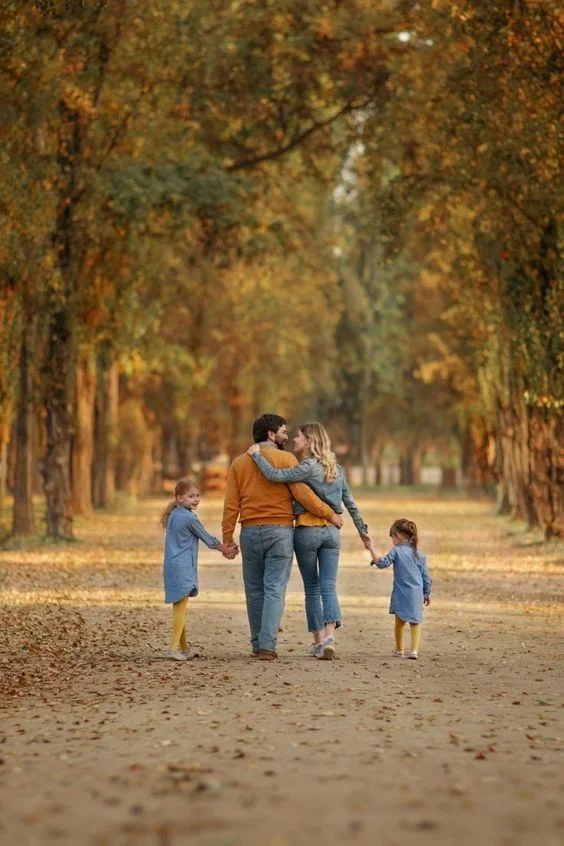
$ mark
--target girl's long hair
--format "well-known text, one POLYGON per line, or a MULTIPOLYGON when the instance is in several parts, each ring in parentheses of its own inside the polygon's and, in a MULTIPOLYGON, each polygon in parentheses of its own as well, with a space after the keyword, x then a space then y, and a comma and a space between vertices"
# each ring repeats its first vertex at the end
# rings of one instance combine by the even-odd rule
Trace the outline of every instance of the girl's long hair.
POLYGON ((163 511, 160 520, 160 524, 164 531, 166 530, 169 517, 172 512, 178 505, 177 498, 183 495, 193 489, 199 489, 199 487, 195 481, 187 478, 182 478, 176 484, 174 494, 175 499, 171 501, 163 511))
POLYGON ((328 434, 324 426, 318 422, 311 422, 299 426, 299 429, 309 441, 308 447, 309 453, 313 458, 317 459, 323 468, 326 482, 333 482, 337 477, 337 462, 335 454, 331 451, 331 442, 328 434))
POLYGON ((418 531, 415 523, 404 518, 402 518, 395 521, 390 528, 389 535, 401 535, 405 536, 412 547, 415 559, 418 557, 418 552, 417 548, 418 544, 418 531))

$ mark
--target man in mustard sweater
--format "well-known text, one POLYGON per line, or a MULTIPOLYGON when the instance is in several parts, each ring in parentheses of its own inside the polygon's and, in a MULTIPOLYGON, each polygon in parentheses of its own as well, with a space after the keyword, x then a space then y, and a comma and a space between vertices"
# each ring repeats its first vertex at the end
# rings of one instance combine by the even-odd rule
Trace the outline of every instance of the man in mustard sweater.
MULTIPOLYGON (((293 498, 301 503, 311 514, 328 520, 340 528, 343 522, 342 516, 336 513, 305 484, 299 483, 287 485, 271 482, 263 475, 250 455, 245 453, 234 460, 229 470, 224 506, 222 526, 224 543, 232 543, 238 517, 241 525, 240 544, 243 562, 243 576, 251 638, 252 655, 262 660, 272 660, 277 657, 276 648, 277 635, 284 611, 285 596, 293 559, 293 498)), ((253 441, 260 445, 262 455, 276 468, 288 468, 298 463, 296 457, 282 450, 288 438, 285 419, 277 415, 265 414, 253 423, 253 441)))

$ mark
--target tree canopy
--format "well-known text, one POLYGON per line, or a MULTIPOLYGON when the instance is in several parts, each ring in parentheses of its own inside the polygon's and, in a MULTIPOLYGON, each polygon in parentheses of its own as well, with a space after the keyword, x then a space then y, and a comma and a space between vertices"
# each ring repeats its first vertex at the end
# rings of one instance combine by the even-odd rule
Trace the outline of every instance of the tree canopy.
POLYGON ((0 442, 8 444, 16 535, 35 530, 30 500, 41 467, 49 537, 71 537, 73 514, 111 503, 117 488, 142 492, 158 484, 162 473, 188 472, 193 462, 244 448, 252 419, 266 409, 323 418, 351 458, 368 467, 392 443, 400 453, 406 481, 415 480, 423 454, 432 448, 449 464, 456 453, 473 484, 499 483, 500 506, 554 534, 562 534, 562 294, 559 254, 562 208, 558 164, 562 25, 554 2, 435 3, 284 0, 257 4, 236 0, 110 4, 101 0, 4 0, 0 5, 0 105, 6 118, 0 139, 3 176, 0 198, 5 224, 0 233, 0 360, 0 442))

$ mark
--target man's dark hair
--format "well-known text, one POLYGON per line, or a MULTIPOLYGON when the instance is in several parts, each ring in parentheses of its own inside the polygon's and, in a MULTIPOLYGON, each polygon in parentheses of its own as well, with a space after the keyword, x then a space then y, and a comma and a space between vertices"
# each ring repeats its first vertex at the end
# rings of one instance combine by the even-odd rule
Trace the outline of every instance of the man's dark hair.
POLYGON ((270 431, 277 432, 279 428, 287 422, 283 417, 275 414, 265 414, 254 421, 252 430, 253 442, 258 443, 263 442, 268 440, 268 432, 270 431))

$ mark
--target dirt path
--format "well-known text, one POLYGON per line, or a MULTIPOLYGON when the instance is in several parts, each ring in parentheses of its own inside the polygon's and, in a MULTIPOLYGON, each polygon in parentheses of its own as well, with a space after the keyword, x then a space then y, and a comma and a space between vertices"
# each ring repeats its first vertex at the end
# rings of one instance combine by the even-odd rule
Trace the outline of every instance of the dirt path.
MULTIPOLYGON (((189 842, 218 846, 352 843, 385 846, 463 844, 559 846, 564 843, 563 613, 564 569, 561 549, 507 534, 508 526, 492 517, 490 504, 463 500, 358 498, 372 530, 384 543, 390 521, 405 514, 418 522, 435 584, 419 662, 391 659, 392 624, 386 611, 392 576, 367 568, 368 559, 347 522, 339 587, 346 624, 338 637, 338 660, 328 663, 308 658, 299 572, 293 569, 278 662, 260 663, 250 659, 239 562, 229 563, 204 549, 201 554, 201 596, 189 607, 192 646, 202 657, 178 666, 158 659, 168 639, 169 610, 161 604, 161 542, 156 520, 161 503, 145 502, 135 516, 98 517, 77 527, 82 542, 69 548, 0 553, 2 583, 0 678, 0 844, 91 844, 95 846, 175 846, 189 842)), ((207 502, 200 514, 212 530, 218 531, 220 503, 207 502)))

